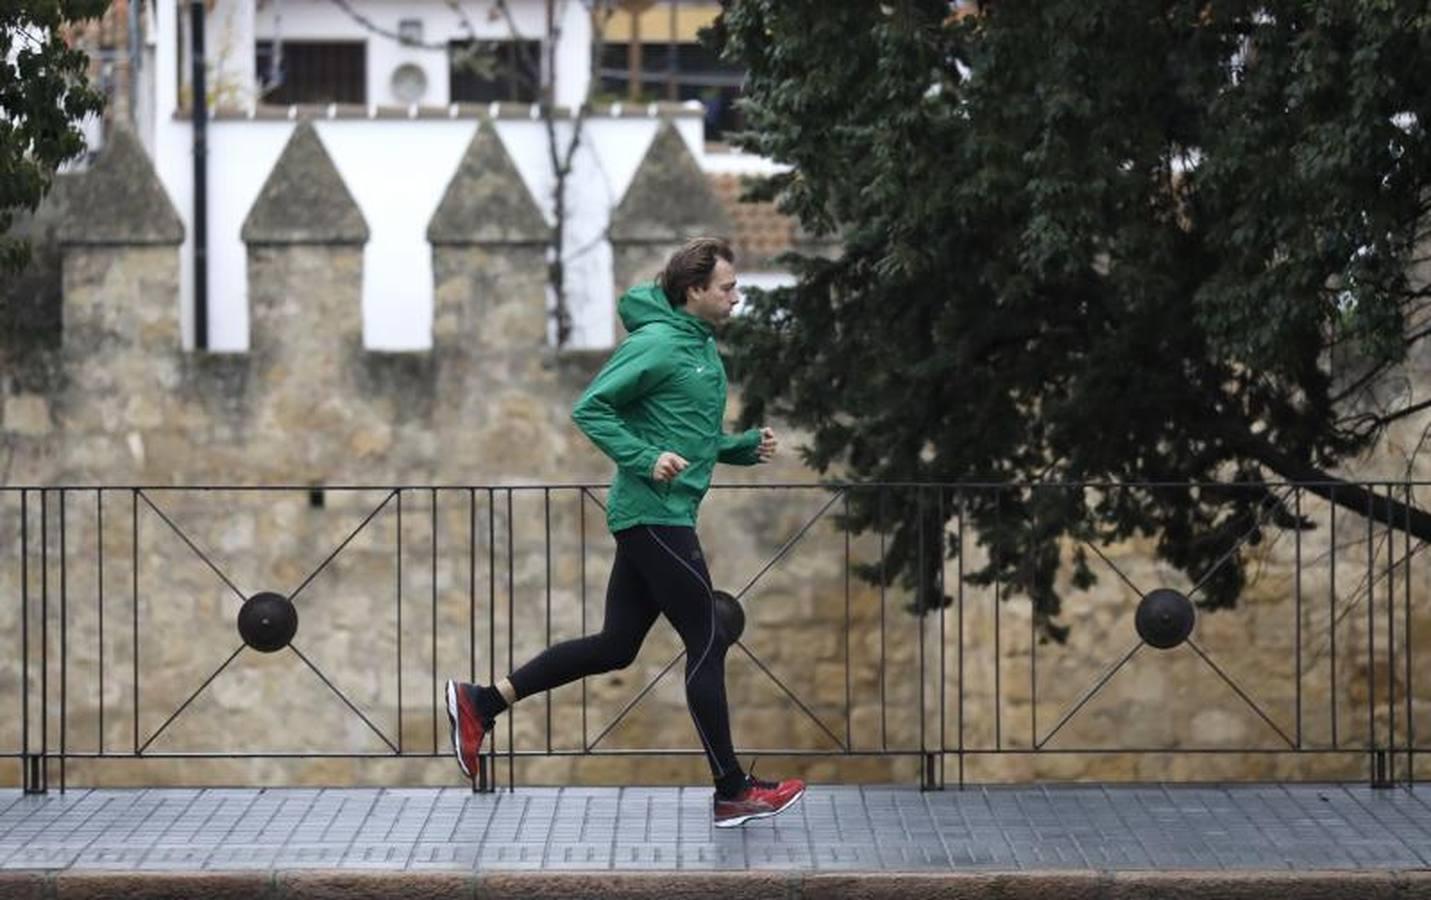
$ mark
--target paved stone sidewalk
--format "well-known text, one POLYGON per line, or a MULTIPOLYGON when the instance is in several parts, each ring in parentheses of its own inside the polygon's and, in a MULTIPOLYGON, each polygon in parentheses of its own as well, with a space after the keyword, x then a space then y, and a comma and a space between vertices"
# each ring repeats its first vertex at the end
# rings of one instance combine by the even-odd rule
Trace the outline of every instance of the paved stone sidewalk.
POLYGON ((514 793, 474 794, 465 789, 177 789, 81 790, 26 797, 15 789, 0 791, 0 867, 10 869, 87 870, 619 870, 747 870, 854 873, 1181 870, 1415 870, 1431 865, 1431 797, 1419 789, 1335 785, 1081 786, 992 787, 928 792, 899 787, 814 786, 797 807, 778 817, 727 831, 710 827, 710 788, 520 788, 514 793))

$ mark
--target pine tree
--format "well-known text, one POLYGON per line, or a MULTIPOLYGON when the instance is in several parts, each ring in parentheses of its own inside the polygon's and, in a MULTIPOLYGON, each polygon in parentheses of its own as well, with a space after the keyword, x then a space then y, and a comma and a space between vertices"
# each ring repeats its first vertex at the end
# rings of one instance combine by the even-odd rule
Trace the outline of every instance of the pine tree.
MULTIPOLYGON (((946 491, 936 504, 895 492, 878 511, 872 494, 854 493, 849 524, 860 530, 894 522, 884 571, 902 575, 924 610, 949 601, 937 588, 938 553, 918 554, 917 532, 936 534, 960 504, 990 557, 973 578, 1031 596, 1044 634, 1061 637, 1054 580, 1064 539, 1084 547, 1137 535, 1155 536, 1158 556, 1195 578, 1211 571, 1201 602, 1230 606, 1244 583, 1242 540, 1261 523, 1302 528, 1279 481, 1319 482, 1308 489, 1431 540, 1431 514, 1342 481, 1330 471, 1370 446, 1389 424, 1426 406, 1368 407, 1365 391, 1422 337, 1431 290, 1408 275, 1425 252, 1431 187, 1431 13, 1423 0, 988 1, 975 8, 932 0, 832 3, 815 0, 728 0, 710 38, 747 70, 744 147, 791 166, 754 193, 775 198, 811 232, 838 234, 838 253, 794 260, 798 285, 753 296, 731 339, 748 422, 776 413, 812 434, 806 460, 820 470, 885 482, 1114 483, 1109 490, 946 491)), ((1075 585, 1094 580, 1080 551, 1075 585)))

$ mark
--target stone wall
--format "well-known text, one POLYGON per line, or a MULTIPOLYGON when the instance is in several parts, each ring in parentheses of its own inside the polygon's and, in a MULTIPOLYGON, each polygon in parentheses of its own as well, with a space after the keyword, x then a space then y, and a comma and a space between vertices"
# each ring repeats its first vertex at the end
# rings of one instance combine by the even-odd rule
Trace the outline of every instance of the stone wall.
MULTIPOLYGON (((437 296, 431 352, 382 354, 362 347, 359 309, 366 225, 311 126, 294 135, 245 223, 254 332, 249 354, 183 352, 176 309, 180 224, 137 143, 121 132, 91 173, 65 190, 62 334, 9 348, 2 373, 7 484, 91 486, 66 492, 0 492, 0 697, 19 705, 22 597, 28 597, 30 678, 40 679, 43 637, 50 750, 147 754, 151 760, 67 763, 71 783, 454 783, 438 692, 445 676, 503 674, 545 645, 599 628, 611 547, 600 502, 610 466, 567 420, 571 406, 603 356, 548 348, 544 224, 493 129, 480 126, 429 228, 437 296), (266 589, 294 595, 301 622, 292 649, 268 655, 242 648, 233 622, 244 597, 266 589), (260 751, 315 755, 315 759, 190 759, 190 754, 260 751)), ((716 584, 736 592, 751 582, 745 643, 727 658, 735 737, 743 751, 852 749, 850 756, 778 758, 760 769, 826 781, 918 780, 922 751, 1009 749, 1012 755, 965 757, 969 779, 1360 777, 1366 755, 1022 753, 1027 750, 1272 748, 1296 733, 1299 636, 1303 744, 1329 747, 1335 693, 1339 744, 1359 748, 1371 721, 1404 737, 1407 646, 1414 683, 1425 683, 1425 565, 1397 568, 1390 624, 1384 577, 1365 601, 1365 570, 1387 571, 1386 544, 1355 513, 1339 512, 1334 599, 1328 505, 1308 496, 1305 509, 1321 526, 1297 539, 1269 531, 1242 607, 1200 619, 1193 649, 1140 650, 1052 736, 1048 733, 1136 643, 1132 620, 1139 590, 1190 584, 1154 562, 1146 540, 1102 549, 1095 591, 1068 594, 1067 645, 1037 644, 1025 601, 965 585, 961 604, 919 621, 902 589, 879 590, 850 577, 848 563, 876 560, 878 537, 846 540, 833 524, 842 507, 788 451, 778 464, 724 470, 702 513, 701 534, 716 584), (1330 646, 1335 618, 1339 669, 1332 680, 1330 646), (1372 671, 1381 705, 1369 716, 1372 671)), ((683 700, 675 634, 659 623, 634 666, 522 702, 496 735, 498 749, 517 748, 516 780, 539 783, 702 783, 700 756, 644 757, 621 750, 696 747, 683 700)), ((651 276, 683 237, 729 226, 679 136, 663 129, 613 219, 612 248, 621 285, 651 276)), ((1398 477, 1427 420, 1406 420, 1357 472, 1398 477)), ((24 716, 0 719, 0 748, 18 748, 24 716)), ((41 690, 31 685, 31 748, 40 747, 41 690)), ((1418 734, 1431 727, 1419 698, 1409 707, 1418 734)), ((1422 385, 1428 360, 1416 358, 1402 375, 1422 385)), ((962 536, 969 566, 981 553, 973 535, 962 536)), ((957 780, 959 757, 947 755, 940 775, 957 780)), ((958 561, 950 560, 945 579, 957 595, 958 561)))

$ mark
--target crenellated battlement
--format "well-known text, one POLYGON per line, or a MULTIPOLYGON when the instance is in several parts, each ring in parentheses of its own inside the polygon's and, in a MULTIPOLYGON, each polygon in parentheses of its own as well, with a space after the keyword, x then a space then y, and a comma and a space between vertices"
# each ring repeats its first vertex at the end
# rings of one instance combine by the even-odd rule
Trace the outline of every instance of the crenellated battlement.
MULTIPOLYGON (((12 480, 34 483, 139 480, 182 483, 214 479, 225 481, 538 479, 600 474, 602 466, 566 421, 571 402, 603 350, 554 352, 549 342, 548 221, 493 119, 470 121, 456 163, 421 230, 402 239, 424 244, 429 269, 410 276, 431 281, 431 348, 396 351, 370 347, 362 335, 366 285, 374 265, 373 235, 384 228, 358 202, 373 188, 358 186, 314 120, 296 120, 241 220, 249 336, 246 352, 186 351, 181 338, 184 222, 148 156, 132 134, 118 131, 89 172, 69 179, 55 232, 61 268, 61 337, 55 349, 5 361, 5 400, 0 426, 13 449, 12 480), (26 367, 48 371, 44 378, 22 377, 26 367)), ((654 134, 609 222, 614 293, 655 272, 670 249, 692 234, 727 231, 729 221, 682 137, 669 121, 654 134)))

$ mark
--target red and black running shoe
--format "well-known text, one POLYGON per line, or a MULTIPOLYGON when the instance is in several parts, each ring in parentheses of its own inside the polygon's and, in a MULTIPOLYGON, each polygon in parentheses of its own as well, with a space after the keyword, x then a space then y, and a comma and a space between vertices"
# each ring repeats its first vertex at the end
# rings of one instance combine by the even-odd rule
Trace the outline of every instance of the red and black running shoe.
POLYGON ((467 778, 473 778, 478 769, 478 758, 485 735, 491 727, 491 722, 484 722, 478 711, 475 701, 478 685, 448 679, 445 689, 445 694, 453 747, 460 769, 467 778))
POLYGON ((788 779, 777 783, 759 780, 747 775, 746 787, 734 797, 727 799, 717 796, 714 803, 714 825, 718 828, 736 827, 748 821, 773 816, 785 810, 798 801, 805 791, 806 785, 801 779, 788 779))

